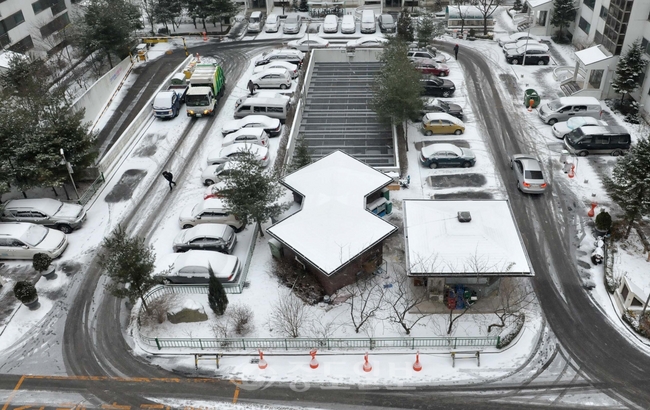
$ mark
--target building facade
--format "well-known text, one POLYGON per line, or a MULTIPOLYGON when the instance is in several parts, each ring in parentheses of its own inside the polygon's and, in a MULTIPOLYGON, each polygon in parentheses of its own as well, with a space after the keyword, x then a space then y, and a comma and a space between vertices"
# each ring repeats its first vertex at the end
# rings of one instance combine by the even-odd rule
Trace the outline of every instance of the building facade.
POLYGON ((72 16, 71 8, 81 0, 0 0, 0 44, 3 49, 21 53, 31 52, 41 55, 50 55, 59 51, 67 45, 65 39, 60 35, 60 31, 70 23, 72 16))

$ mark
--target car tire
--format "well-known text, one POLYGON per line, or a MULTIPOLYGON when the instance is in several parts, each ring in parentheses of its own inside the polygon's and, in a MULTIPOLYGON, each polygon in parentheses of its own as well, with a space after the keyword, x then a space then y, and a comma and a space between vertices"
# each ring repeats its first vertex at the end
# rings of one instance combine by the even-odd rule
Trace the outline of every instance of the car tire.
POLYGON ((432 162, 429 164, 429 168, 432 169, 436 169, 438 166, 438 164, 434 162, 432 162))
POLYGON ((432 136, 433 134, 434 133, 430 130, 426 130, 424 133, 425 136, 432 136))
POLYGON ((543 60, 539 60, 538 63, 538 65, 542 66, 548 64, 543 60))
POLYGON ((253 89, 255 90, 259 90, 260 88, 261 87, 257 84, 254 84, 253 89))
POLYGON ((547 122, 549 123, 547 124, 552 126, 556 124, 557 123, 557 119, 553 118, 554 119, 551 119, 547 122))
POLYGON ((188 229, 193 227, 193 225, 188 224, 184 224, 186 225, 183 225, 183 229, 188 229))
POLYGON ((442 94, 443 97, 449 97, 451 95, 449 91, 444 91, 442 94))
POLYGON ((619 156, 623 154, 624 153, 620 150, 614 150, 611 154, 611 155, 617 157, 615 156, 619 156))
POLYGON ((281 84, 280 87, 280 89, 284 89, 283 90, 288 88, 288 86, 284 84, 281 84))
POLYGON ((582 151, 578 153, 578 156, 583 157, 589 156, 588 155, 588 151, 582 151))
POLYGON ((68 234, 72 233, 73 230, 69 225, 65 224, 61 224, 57 226, 57 229, 64 233, 64 234, 68 234))
POLYGON ((456 135, 460 135, 464 132, 463 131, 459 129, 455 131, 454 134, 456 135))
POLYGON ((204 181, 204 185, 209 186, 214 184, 215 182, 213 180, 207 179, 204 181))
POLYGON ((231 226, 236 234, 237 233, 238 233, 245 229, 245 228, 247 226, 243 225, 242 226, 238 228, 232 225, 231 226))
POLYGON ((511 60, 510 59, 510 64, 516 65, 519 64, 518 58, 517 60, 516 58, 511 60))
POLYGON ((471 163, 469 162, 464 162, 462 165, 463 168, 467 168, 471 167, 471 163))

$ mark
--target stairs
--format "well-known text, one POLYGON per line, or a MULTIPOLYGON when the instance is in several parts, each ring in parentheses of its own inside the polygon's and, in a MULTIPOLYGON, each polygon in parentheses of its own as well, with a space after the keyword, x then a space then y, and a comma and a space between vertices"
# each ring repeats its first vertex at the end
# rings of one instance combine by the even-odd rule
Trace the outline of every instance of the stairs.
POLYGON ((573 81, 568 81, 563 83, 560 87, 562 91, 566 96, 570 96, 581 90, 581 88, 577 82, 573 81))

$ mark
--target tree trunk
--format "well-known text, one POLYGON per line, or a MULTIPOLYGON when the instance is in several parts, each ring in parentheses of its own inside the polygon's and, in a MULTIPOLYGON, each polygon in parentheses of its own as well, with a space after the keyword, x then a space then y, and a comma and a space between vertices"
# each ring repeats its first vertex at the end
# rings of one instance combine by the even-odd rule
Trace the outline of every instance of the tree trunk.
POLYGON ((631 231, 634 221, 635 218, 631 218, 629 222, 628 226, 626 230, 625 237, 625 239, 628 239, 629 235, 631 232, 631 231))
POLYGON ((207 28, 205 18, 202 18, 202 24, 205 32, 207 33, 207 28))
POLYGON ((484 28, 483 35, 486 36, 487 36, 487 15, 484 15, 484 20, 483 18, 484 23, 484 27, 482 28, 484 28))
POLYGON ((256 221, 258 225, 258 229, 261 237, 264 237, 263 229, 262 227, 262 223, 258 220, 256 218, 256 221))
POLYGON ((144 308, 147 313, 150 313, 146 302, 144 298, 144 295, 140 295, 140 298, 142 302, 144 308))
POLYGON ((451 308, 449 311, 449 325, 447 331, 447 335, 450 335, 452 331, 453 327, 454 320, 453 317, 453 311, 451 308))
POLYGON ((106 50, 105 50, 108 61, 111 69, 113 68, 113 67, 112 58, 111 60, 110 52, 106 50))
POLYGON ((407 121, 404 121, 403 124, 404 132, 404 136, 406 148, 406 151, 408 151, 408 134, 407 136, 408 130, 408 126, 407 121))

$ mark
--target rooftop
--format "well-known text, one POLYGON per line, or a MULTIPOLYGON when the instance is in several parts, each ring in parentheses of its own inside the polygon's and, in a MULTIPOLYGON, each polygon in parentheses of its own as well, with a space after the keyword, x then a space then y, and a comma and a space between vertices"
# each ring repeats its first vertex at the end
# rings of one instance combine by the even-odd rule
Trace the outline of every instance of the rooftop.
POLYGON ((303 197, 302 206, 299 211, 267 229, 268 233, 293 250, 327 275, 331 275, 358 255, 393 233, 397 228, 366 209, 366 196, 388 185, 393 180, 386 175, 364 164, 358 160, 340 151, 335 151, 327 156, 283 178, 283 184, 303 197))
POLYGON ((406 264, 410 275, 439 276, 467 276, 468 274, 484 276, 526 276, 533 275, 527 252, 523 244, 508 202, 500 200, 470 200, 466 201, 428 200, 404 200, 404 231, 406 247, 406 264), (470 212, 471 222, 459 222, 458 212, 470 212))

